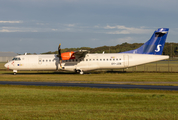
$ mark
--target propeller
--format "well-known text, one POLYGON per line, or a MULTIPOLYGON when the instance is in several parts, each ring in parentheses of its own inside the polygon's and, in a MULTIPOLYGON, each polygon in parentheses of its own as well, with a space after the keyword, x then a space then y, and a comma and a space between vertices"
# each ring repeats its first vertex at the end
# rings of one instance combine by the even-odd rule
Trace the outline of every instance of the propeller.
POLYGON ((61 42, 58 47, 58 54, 59 60, 62 60, 61 55, 61 47, 60 49, 61 44, 61 42))
POLYGON ((61 42, 58 47, 58 55, 59 59, 61 69, 62 67, 61 63, 62 63, 61 50, 60 45, 61 47, 61 42))

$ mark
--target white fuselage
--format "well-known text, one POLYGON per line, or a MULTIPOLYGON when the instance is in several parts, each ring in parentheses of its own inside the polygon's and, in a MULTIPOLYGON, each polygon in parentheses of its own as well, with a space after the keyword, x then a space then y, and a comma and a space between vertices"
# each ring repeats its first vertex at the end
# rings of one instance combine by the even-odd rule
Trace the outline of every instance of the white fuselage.
MULTIPOLYGON (((170 57, 168 56, 162 55, 158 55, 138 54, 128 54, 116 53, 114 54, 86 54, 85 57, 77 59, 63 60, 62 63, 62 68, 63 66, 64 70, 71 71, 79 70, 86 71, 100 69, 111 69, 122 68, 126 68, 143 64, 157 61, 167 59, 170 57)), ((5 64, 5 67, 9 69, 16 70, 14 71, 21 70, 54 70, 61 69, 59 62, 59 58, 55 54, 52 54, 48 55, 20 55, 15 57, 15 60, 13 60, 5 64)))

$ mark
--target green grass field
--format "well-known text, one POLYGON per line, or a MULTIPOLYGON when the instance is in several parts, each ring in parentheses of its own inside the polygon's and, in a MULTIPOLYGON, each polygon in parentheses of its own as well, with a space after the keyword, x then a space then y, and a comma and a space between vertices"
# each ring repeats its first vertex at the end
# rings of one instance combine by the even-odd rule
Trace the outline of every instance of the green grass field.
MULTIPOLYGON (((0 71, 0 81, 25 81, 46 82, 64 82, 85 83, 99 83, 120 84, 125 84, 146 85, 165 85, 178 86, 178 73, 174 71, 174 73, 171 73, 172 70, 178 69, 177 65, 177 61, 161 61, 156 63, 151 63, 139 66, 126 69, 125 68, 126 73, 122 72, 121 73, 122 69, 114 70, 114 72, 109 72, 109 74, 106 70, 92 71, 90 72, 93 74, 86 74, 82 75, 76 74, 69 72, 64 72, 58 71, 60 72, 54 71, 18 71, 17 75, 14 76, 12 71, 10 69, 9 71, 5 70, 6 69, 0 71), (169 64, 169 69, 168 68, 168 62, 169 64), (169 73, 168 70, 170 71, 169 73)), ((3 68, 5 63, 0 63, 0 68, 3 68)))
POLYGON ((64 82, 68 83, 72 82, 73 83, 99 83, 118 84, 127 84, 146 85, 167 85, 178 86, 178 73, 138 73, 140 72, 133 73, 135 72, 127 73, 102 73, 86 74, 82 75, 78 74, 65 73, 49 71, 22 71, 16 75, 14 75, 13 76, 12 71, 0 71, 0 81, 22 81, 41 82, 64 82))
POLYGON ((4 86, 0 85, 0 119, 8 120, 27 119, 25 120, 39 119, 43 119, 60 120, 58 119, 66 120, 70 119, 83 120, 100 120, 98 119, 107 120, 111 119, 126 120, 173 120, 178 119, 178 91, 169 91, 147 90, 131 89, 127 90, 123 89, 100 89, 92 88, 58 87, 54 87, 16 86, 10 86, 8 85, 4 86))
MULTIPOLYGON (((178 91, 149 90, 137 89, 104 89, 90 88, 68 87, 58 87, 36 86, 30 86, 0 85, 0 119, 5 120, 21 120, 25 119, 27 120, 38 119, 42 120, 46 119, 57 120, 61 119, 64 120, 73 119, 80 120, 100 120, 98 119, 106 120, 110 119, 127 120, 173 120, 178 119, 178 91)), ((58 82, 93 83, 125 84, 161 85, 171 85, 178 86, 178 73, 172 73, 165 71, 167 68, 164 69, 160 72, 155 72, 154 67, 156 64, 152 63, 140 66, 137 66, 137 71, 141 71, 147 67, 151 72, 132 72, 135 71, 135 67, 126 69, 127 72, 114 72, 98 71, 90 72, 93 74, 87 74, 81 75, 68 72, 44 71, 19 71, 17 75, 13 75, 13 72, 5 70, 3 67, 4 63, 0 63, 0 69, 4 69, 0 71, 0 81, 25 81, 48 82, 58 82), (151 71, 150 67, 154 70, 151 71)), ((160 66, 167 65, 164 61, 156 65, 160 66)), ((174 67, 177 67, 176 61, 174 67)))

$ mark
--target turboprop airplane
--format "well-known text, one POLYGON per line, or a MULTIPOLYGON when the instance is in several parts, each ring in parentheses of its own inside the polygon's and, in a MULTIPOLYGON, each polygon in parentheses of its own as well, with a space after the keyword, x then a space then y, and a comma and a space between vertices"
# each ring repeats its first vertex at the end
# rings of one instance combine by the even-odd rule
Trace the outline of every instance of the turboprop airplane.
POLYGON ((170 57, 166 55, 162 55, 163 50, 167 36, 169 29, 167 28, 159 28, 159 29, 155 31, 150 39, 140 47, 134 50, 118 53, 93 54, 90 54, 89 51, 85 50, 81 50, 73 52, 69 52, 61 53, 60 45, 59 44, 58 50, 58 54, 38 55, 22 55, 16 56, 9 62, 5 64, 5 67, 9 69, 13 70, 14 74, 16 74, 18 70, 57 70, 61 69, 62 70, 79 72, 80 74, 84 74, 85 71, 87 71, 99 69, 111 69, 126 68, 135 66, 148 63, 162 60, 167 59, 170 57))

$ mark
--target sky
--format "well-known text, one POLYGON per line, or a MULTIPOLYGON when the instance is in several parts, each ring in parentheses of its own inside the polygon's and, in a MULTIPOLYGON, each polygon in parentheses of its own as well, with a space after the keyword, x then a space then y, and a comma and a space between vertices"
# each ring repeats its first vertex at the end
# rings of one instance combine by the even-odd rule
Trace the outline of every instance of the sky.
POLYGON ((31 53, 42 53, 50 51, 56 51, 60 42, 62 44, 60 48, 70 48, 89 47, 93 48, 103 46, 113 46, 127 42, 128 43, 144 43, 149 40, 155 30, 159 28, 170 28, 169 33, 167 38, 167 42, 173 42, 177 43, 178 33, 178 0, 108 0, 40 0, 1 0, 0 9, 0 51, 8 52, 7 51, 18 53, 22 54, 26 52, 31 53))

